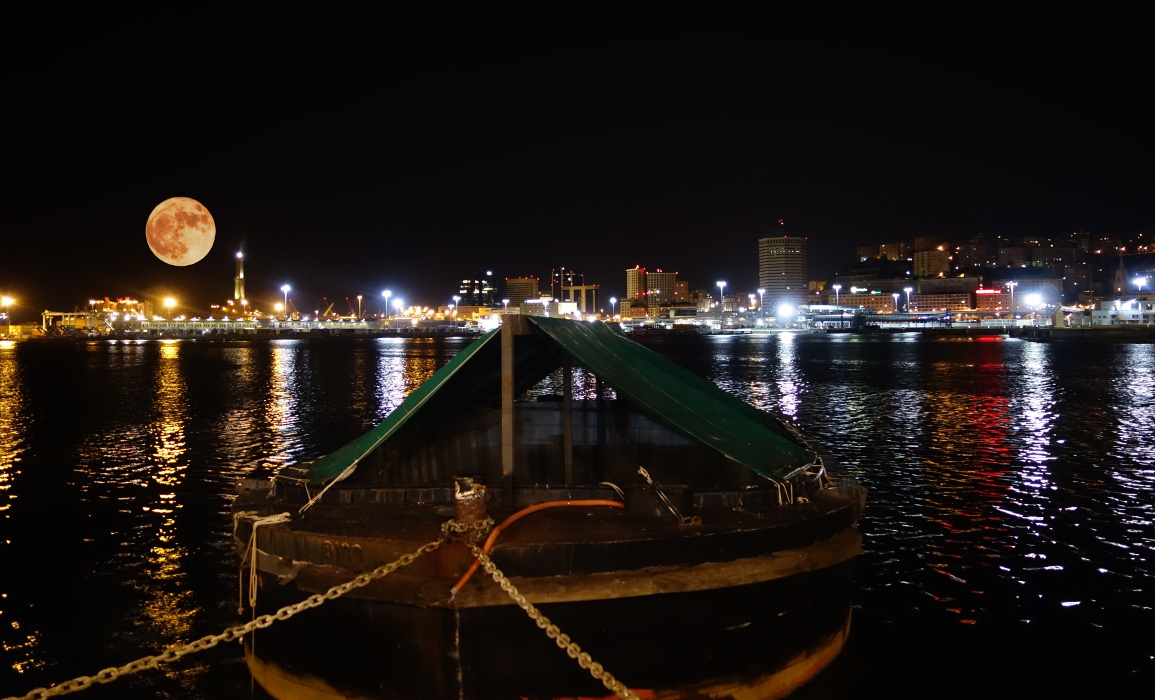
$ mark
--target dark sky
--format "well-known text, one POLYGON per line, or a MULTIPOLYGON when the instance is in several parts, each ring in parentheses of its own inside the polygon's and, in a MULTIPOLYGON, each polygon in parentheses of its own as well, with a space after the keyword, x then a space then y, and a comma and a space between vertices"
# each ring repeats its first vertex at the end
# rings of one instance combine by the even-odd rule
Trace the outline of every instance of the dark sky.
POLYGON ((770 10, 765 4, 619 4, 512 2, 484 10, 481 3, 385 3, 386 9, 337 15, 270 5, 263 12, 207 13, 192 5, 147 10, 83 9, 68 15, 9 15, 2 24, 5 121, 0 291, 18 297, 17 321, 84 305, 89 297, 177 295, 195 308, 231 297, 234 251, 245 250, 249 298, 272 304, 288 282, 299 307, 389 289, 409 300, 445 304, 462 275, 486 266, 499 276, 548 275, 551 266, 578 267, 609 296, 624 292, 624 270, 636 264, 676 271, 702 289, 728 279, 727 292, 756 287, 756 240, 783 232, 810 237, 811 278, 824 278, 853 259, 855 246, 938 232, 958 241, 980 233, 1052 235, 1081 230, 1122 235, 1155 227, 1152 206, 1151 50, 1143 18, 1053 6, 1020 11, 971 3, 820 5, 770 10), (209 207, 219 228, 214 249, 197 264, 179 269, 155 259, 144 240, 144 224, 154 205, 171 196, 191 196, 209 207))

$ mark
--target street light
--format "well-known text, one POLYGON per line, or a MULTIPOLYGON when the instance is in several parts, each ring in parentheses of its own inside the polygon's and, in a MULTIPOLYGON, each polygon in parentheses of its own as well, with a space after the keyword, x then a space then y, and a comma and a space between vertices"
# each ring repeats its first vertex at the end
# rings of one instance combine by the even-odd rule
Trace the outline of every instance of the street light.
POLYGON ((1014 304, 1014 288, 1018 283, 1015 281, 1010 281, 1005 284, 1010 289, 1010 312, 1013 316, 1015 307, 1014 304))
POLYGON ((720 292, 719 306, 720 318, 722 318, 724 314, 724 287, 728 284, 724 281, 717 281, 716 284, 719 288, 720 292))
POLYGON ((389 315, 389 299, 392 294, 391 290, 385 290, 381 293, 385 300, 386 319, 389 315))
POLYGON ((908 286, 904 288, 906 295, 906 313, 910 313, 911 309, 910 308, 910 295, 914 288, 908 286))
POLYGON ((1143 287, 1146 283, 1148 278, 1144 276, 1145 277, 1137 277, 1135 280, 1136 285, 1138 286, 1139 294, 1143 294, 1143 287))
POLYGON ((836 297, 836 307, 840 306, 839 305, 839 296, 840 290, 843 286, 840 284, 836 284, 832 286, 835 291, 836 297))
POLYGON ((454 302, 452 314, 455 319, 458 305, 459 304, 460 296, 454 294, 453 298, 454 302))
POLYGON ((897 313, 897 307, 899 295, 898 293, 893 293, 892 296, 894 301, 894 305, 892 313, 897 313))
POLYGON ((169 310, 169 318, 171 321, 173 310, 176 304, 176 300, 172 297, 168 297, 164 299, 164 303, 165 307, 169 310))
POLYGON ((759 296, 759 316, 760 322, 764 323, 764 298, 765 288, 758 288, 757 292, 759 296))
POLYGON ((362 303, 363 295, 357 295, 358 305, 358 315, 357 317, 358 321, 361 320, 362 312, 362 303))
POLYGON ((4 315, 7 327, 6 334, 11 336, 11 323, 9 309, 10 305, 14 303, 14 299, 8 296, 0 297, 0 302, 4 307, 4 315))
POLYGON ((615 310, 617 301, 618 301, 616 297, 610 297, 611 307, 611 319, 617 315, 615 310))
POLYGON ((502 299, 503 307, 503 311, 507 312, 508 310, 508 304, 510 300, 508 298, 504 298, 502 299))
POLYGON ((288 310, 288 306, 287 295, 291 288, 289 284, 283 284, 280 289, 283 293, 284 297, 284 308, 286 320, 288 320, 289 313, 288 310))

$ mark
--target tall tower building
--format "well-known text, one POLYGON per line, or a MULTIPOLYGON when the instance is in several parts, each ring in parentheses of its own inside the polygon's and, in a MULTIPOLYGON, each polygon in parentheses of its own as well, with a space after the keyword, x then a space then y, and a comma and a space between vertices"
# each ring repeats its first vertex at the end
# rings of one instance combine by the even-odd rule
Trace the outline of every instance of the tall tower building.
POLYGON ((495 288, 492 282, 492 270, 479 270, 476 275, 462 279, 458 294, 461 298, 459 304, 463 306, 494 307, 499 305, 495 288))
POLYGON ((776 309, 780 304, 787 303, 798 305, 806 302, 808 288, 807 255, 807 241, 806 237, 788 236, 760 238, 758 244, 759 259, 759 287, 766 289, 764 299, 769 308, 776 309))
POLYGON ((640 300, 644 298, 646 294, 647 284, 647 274, 646 269, 636 265, 634 268, 626 270, 626 294, 625 296, 627 300, 640 300))
POLYGON ((243 260, 244 260, 243 252, 238 251, 236 254, 236 273, 234 279, 234 300, 241 301, 245 299, 243 260))
POLYGON ((676 293, 676 273, 659 271, 647 272, 645 283, 646 289, 649 299, 647 306, 653 308, 670 305, 675 301, 676 293))

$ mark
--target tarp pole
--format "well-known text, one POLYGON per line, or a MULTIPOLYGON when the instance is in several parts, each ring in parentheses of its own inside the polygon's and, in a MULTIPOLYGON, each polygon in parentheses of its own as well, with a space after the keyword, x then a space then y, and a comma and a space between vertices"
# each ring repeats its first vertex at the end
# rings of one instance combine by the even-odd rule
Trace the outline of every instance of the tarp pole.
POLYGON ((514 343, 515 327, 522 319, 503 314, 503 325, 501 333, 501 412, 502 456, 501 501, 504 505, 513 506, 514 439, 514 343))

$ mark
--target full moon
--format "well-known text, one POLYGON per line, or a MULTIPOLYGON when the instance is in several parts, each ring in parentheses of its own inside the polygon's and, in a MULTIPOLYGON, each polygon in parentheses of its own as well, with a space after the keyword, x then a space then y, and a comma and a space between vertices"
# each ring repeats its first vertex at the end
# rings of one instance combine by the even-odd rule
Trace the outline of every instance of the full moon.
POLYGON ((216 229, 214 220, 207 208, 196 200, 186 197, 173 197, 162 202, 154 208, 147 220, 146 235, 148 245, 157 258, 173 266, 187 266, 202 260, 211 249, 215 239, 216 229))

